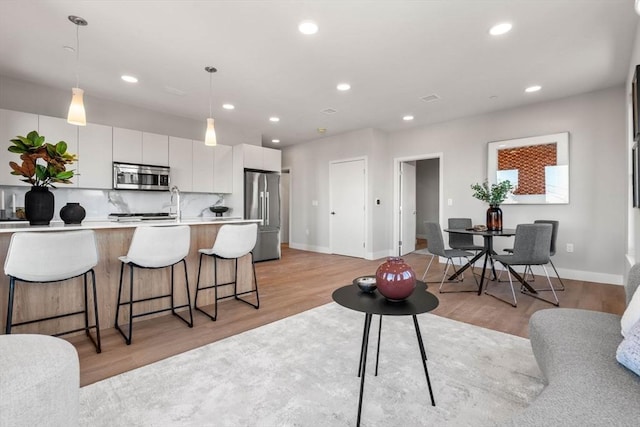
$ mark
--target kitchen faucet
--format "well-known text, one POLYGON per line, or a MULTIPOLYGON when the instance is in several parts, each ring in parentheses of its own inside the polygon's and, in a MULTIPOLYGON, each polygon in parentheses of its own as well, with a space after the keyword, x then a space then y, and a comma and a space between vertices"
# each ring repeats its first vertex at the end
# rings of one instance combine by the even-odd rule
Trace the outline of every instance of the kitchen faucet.
POLYGON ((180 192, 178 187, 174 185, 174 186, 171 187, 170 192, 171 196, 170 203, 171 204, 170 211, 174 206, 174 194, 175 196, 175 216, 178 221, 178 223, 181 219, 181 213, 180 196, 180 192))

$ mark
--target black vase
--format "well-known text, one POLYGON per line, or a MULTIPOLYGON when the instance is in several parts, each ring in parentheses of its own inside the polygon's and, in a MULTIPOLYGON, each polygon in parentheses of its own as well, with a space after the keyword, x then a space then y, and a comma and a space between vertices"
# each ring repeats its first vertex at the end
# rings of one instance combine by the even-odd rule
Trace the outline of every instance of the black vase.
POLYGON ((86 215, 86 211, 79 203, 75 202, 71 202, 66 204, 60 211, 60 218, 63 220, 65 224, 80 224, 86 215))
POLYGON ((487 211, 486 216, 486 226, 489 231, 502 231, 503 226, 502 215, 502 211, 498 205, 491 205, 487 211))
POLYGON ((49 225, 54 215, 54 208, 55 202, 53 193, 50 192, 48 187, 32 186, 30 190, 25 195, 25 211, 26 219, 29 221, 30 225, 49 225))

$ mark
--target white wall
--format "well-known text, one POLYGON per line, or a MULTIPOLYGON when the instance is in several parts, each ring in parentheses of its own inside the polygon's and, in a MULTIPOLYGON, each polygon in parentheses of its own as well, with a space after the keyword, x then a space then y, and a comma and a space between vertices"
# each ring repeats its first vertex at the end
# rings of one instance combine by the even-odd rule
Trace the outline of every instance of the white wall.
POLYGON ((392 165, 386 161, 388 146, 385 133, 372 129, 364 129, 359 131, 323 138, 313 142, 286 147, 283 151, 283 167, 291 170, 290 185, 292 213, 290 220, 291 224, 290 247, 330 253, 329 206, 329 162, 339 160, 366 156, 368 169, 367 194, 367 222, 369 226, 366 235, 366 258, 373 259, 386 256, 391 234, 390 223, 392 203, 391 196, 391 182, 385 178, 391 175, 392 165), (381 205, 375 205, 375 199, 380 199, 381 205), (319 202, 317 206, 311 205, 314 200, 319 202))
MULTIPOLYGON (((84 99, 88 122, 167 135, 197 140, 204 140, 206 125, 205 119, 195 120, 94 97, 89 92, 85 92, 84 99)), ((6 77, 0 75, 0 108, 62 118, 66 118, 68 108, 71 98, 71 91, 36 84, 6 77)), ((262 146, 260 133, 249 131, 216 118, 216 131, 218 143, 225 145, 234 145, 242 143, 262 146)))
POLYGON ((640 24, 637 28, 634 44, 631 56, 629 71, 626 87, 626 97, 627 119, 626 127, 627 157, 627 179, 628 187, 627 210, 629 213, 629 219, 627 225, 628 236, 627 243, 627 262, 625 273, 625 278, 629 267, 640 261, 640 209, 634 208, 631 195, 632 183, 631 156, 631 150, 635 142, 633 141, 632 100, 631 96, 632 90, 632 81, 635 71, 636 65, 640 64, 640 24))
MULTIPOLYGON (((560 249, 553 260, 564 277, 609 283, 621 283, 624 266, 626 220, 627 214, 627 172, 626 168, 627 148, 624 87, 620 86, 564 99, 392 133, 385 138, 380 136, 378 144, 387 138, 386 149, 373 142, 376 131, 369 129, 323 139, 315 143, 287 147, 283 152, 284 163, 291 167, 292 217, 291 242, 312 250, 328 248, 328 164, 330 160, 366 155, 376 160, 369 160, 370 192, 370 207, 375 197, 384 200, 371 223, 369 234, 374 238, 373 255, 383 256, 391 253, 393 159, 442 152, 443 192, 441 200, 453 199, 453 206, 443 205, 443 217, 471 217, 474 223, 484 223, 487 206, 471 197, 470 184, 483 181, 487 174, 487 143, 492 141, 555 133, 565 131, 570 132, 570 203, 566 205, 535 205, 503 206, 505 226, 510 228, 537 219, 556 219, 560 221, 558 244, 560 249), (575 252, 565 252, 566 243, 574 243, 575 252), (311 200, 320 200, 319 207, 311 207, 311 200), (379 240, 386 235, 385 243, 379 240)), ((509 246, 512 241, 496 242, 497 248, 509 246)))

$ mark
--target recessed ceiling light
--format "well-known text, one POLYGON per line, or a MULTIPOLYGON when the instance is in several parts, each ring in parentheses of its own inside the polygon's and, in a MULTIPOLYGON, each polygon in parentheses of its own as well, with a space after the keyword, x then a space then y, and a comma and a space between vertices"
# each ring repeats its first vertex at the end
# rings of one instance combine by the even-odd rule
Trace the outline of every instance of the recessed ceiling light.
POLYGON ((302 21, 299 25, 298 28, 300 32, 306 35, 310 35, 314 34, 318 32, 318 25, 314 22, 310 20, 304 20, 306 21, 302 21))
POLYGON ((275 117, 271 117, 268 119, 272 122, 279 122, 280 120, 280 118, 278 117, 273 116, 275 117))
POLYGON ((540 90, 541 90, 541 86, 537 85, 532 86, 528 87, 525 90, 525 92, 529 93, 536 92, 540 90))
POLYGON ((327 129, 325 128, 317 128, 317 132, 321 134, 322 134, 326 133, 327 129))
POLYGON ((337 90, 342 91, 347 91, 351 89, 351 85, 347 83, 341 83, 337 85, 337 90))
POLYGON ((272 140, 271 142, 276 144, 281 142, 280 141, 279 139, 272 139, 272 140))
POLYGON ((135 77, 130 75, 122 75, 121 78, 124 81, 130 83, 137 83, 138 81, 139 80, 135 77))
POLYGON ((227 110, 234 110, 235 108, 236 107, 232 104, 225 103, 227 104, 223 104, 223 108, 227 110))
POLYGON ((495 36, 504 34, 508 32, 512 29, 512 24, 507 22, 503 23, 500 23, 493 26, 489 31, 490 34, 495 36))
POLYGON ((414 116, 410 115, 405 115, 403 118, 404 121, 410 121, 414 120, 414 116))

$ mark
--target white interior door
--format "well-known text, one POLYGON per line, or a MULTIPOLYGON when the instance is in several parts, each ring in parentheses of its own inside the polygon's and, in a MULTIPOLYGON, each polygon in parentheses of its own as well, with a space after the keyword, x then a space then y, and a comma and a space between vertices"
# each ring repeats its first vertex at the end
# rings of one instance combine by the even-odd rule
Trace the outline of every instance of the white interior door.
POLYGON ((400 234, 401 238, 400 251, 401 256, 411 252, 415 251, 416 235, 416 169, 415 162, 402 162, 400 165, 400 184, 401 188, 400 213, 400 234))
POLYGON ((337 254, 364 258, 365 252, 365 190, 365 163, 363 159, 340 162, 331 162, 330 167, 330 245, 332 253, 337 254))

